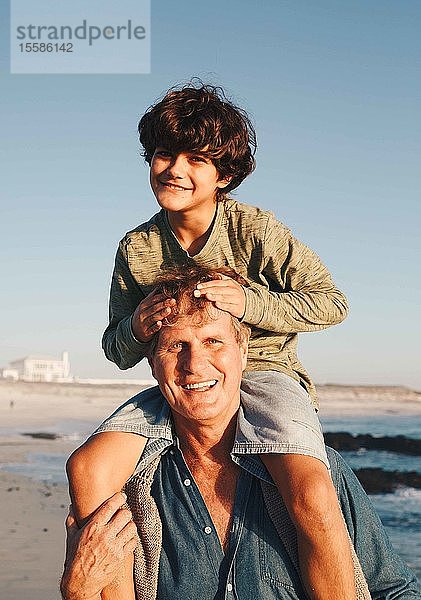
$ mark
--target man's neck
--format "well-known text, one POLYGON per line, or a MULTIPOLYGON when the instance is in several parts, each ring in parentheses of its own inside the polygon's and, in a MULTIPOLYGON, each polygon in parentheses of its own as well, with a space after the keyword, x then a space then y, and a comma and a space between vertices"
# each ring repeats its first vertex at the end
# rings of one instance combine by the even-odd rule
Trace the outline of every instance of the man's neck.
POLYGON ((234 416, 227 426, 212 429, 208 427, 189 429, 182 426, 176 427, 177 434, 180 442, 180 446, 187 463, 201 464, 201 468, 206 468, 206 465, 217 464, 223 464, 231 462, 230 453, 234 441, 236 416, 234 416))

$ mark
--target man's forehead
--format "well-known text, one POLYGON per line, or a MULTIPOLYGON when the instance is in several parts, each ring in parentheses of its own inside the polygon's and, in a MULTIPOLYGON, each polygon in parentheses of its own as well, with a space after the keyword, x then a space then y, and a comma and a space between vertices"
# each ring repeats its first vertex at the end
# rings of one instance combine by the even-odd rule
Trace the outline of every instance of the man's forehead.
POLYGON ((194 336, 197 337, 209 337, 213 335, 224 335, 225 337, 235 335, 231 323, 231 317, 226 313, 218 311, 219 312, 211 317, 201 313, 199 320, 198 315, 184 316, 179 318, 175 324, 171 325, 164 325, 159 334, 158 344, 161 342, 167 342, 172 339, 182 339, 194 336))

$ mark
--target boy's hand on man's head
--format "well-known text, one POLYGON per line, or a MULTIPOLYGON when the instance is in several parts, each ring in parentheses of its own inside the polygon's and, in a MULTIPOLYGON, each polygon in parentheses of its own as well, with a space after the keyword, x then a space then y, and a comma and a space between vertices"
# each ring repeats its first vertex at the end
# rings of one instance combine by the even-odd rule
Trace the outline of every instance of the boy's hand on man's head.
POLYGON ((223 310, 240 319, 244 316, 246 299, 243 286, 230 277, 221 274, 222 279, 218 279, 198 284, 194 294, 197 297, 203 296, 208 300, 213 302, 217 308, 223 310))
POLYGON ((171 311, 171 307, 175 305, 176 301, 172 298, 168 299, 162 294, 157 294, 153 290, 138 306, 132 316, 132 330, 135 337, 139 342, 147 342, 151 340, 154 334, 158 332, 162 327, 164 319, 170 315, 171 311))

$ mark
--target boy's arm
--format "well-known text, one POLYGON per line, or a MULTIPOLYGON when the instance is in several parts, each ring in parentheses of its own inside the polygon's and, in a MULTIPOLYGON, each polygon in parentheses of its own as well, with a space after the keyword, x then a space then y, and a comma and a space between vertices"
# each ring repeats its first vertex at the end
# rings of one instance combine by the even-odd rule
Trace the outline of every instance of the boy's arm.
POLYGON ((259 328, 285 334, 320 330, 341 322, 347 316, 348 304, 344 295, 335 285, 328 270, 323 264, 317 254, 293 237, 289 230, 272 216, 268 220, 262 239, 255 243, 260 245, 258 253, 261 257, 260 276, 268 282, 270 289, 255 282, 244 288, 246 303, 243 321, 259 328))
MULTIPOLYGON (((146 438, 139 435, 119 432, 105 432, 94 435, 71 455, 66 466, 73 509, 79 527, 83 526, 106 500, 122 489, 126 481, 132 474, 146 443, 146 438)), ((118 577, 102 591, 102 599, 107 600, 128 600, 135 599, 132 573, 133 565, 133 556, 131 555, 124 560, 118 577)))
POLYGON ((117 251, 111 283, 109 303, 109 324, 103 335, 102 346, 106 357, 121 369, 125 370, 135 365, 146 356, 149 344, 138 341, 133 334, 131 323, 132 316, 139 304, 145 297, 130 271, 125 255, 124 239, 120 244, 117 251))

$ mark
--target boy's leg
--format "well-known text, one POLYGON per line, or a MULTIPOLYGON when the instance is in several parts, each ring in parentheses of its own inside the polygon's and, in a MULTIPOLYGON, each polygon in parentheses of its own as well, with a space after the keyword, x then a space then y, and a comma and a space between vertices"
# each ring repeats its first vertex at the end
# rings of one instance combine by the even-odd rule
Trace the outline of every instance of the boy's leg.
POLYGON ((246 373, 243 377, 241 388, 241 406, 238 417, 236 438, 233 449, 234 460, 241 456, 258 455, 268 469, 283 499, 297 531, 298 550, 302 580, 312 600, 352 600, 356 599, 355 578, 350 543, 334 486, 331 480, 322 431, 316 412, 307 393, 299 383, 285 374, 271 371, 246 373))
POLYGON ((132 475, 147 442, 147 438, 137 434, 114 431, 97 434, 91 437, 71 455, 67 462, 66 468, 69 482, 69 488, 73 508, 79 527, 96 511, 101 504, 123 488, 127 480, 132 475))
POLYGON ((159 439, 171 439, 171 429, 168 405, 157 386, 143 391, 129 400, 120 407, 98 427, 95 433, 79 448, 74 452, 68 461, 67 468, 73 505, 77 520, 80 524, 96 510, 100 504, 122 488, 128 479, 132 475, 148 441, 159 439))
POLYGON ((317 459, 309 456, 290 454, 261 454, 260 457, 269 471, 284 501, 297 532, 298 551, 302 581, 310 598, 316 600, 354 600, 356 596, 355 578, 350 546, 350 542, 334 486, 329 473, 324 463, 317 459))
MULTIPOLYGON (((132 473, 146 445, 147 438, 133 433, 124 433, 116 431, 100 433, 90 438, 70 456, 66 466, 73 509, 79 527, 85 524, 101 504, 123 488, 126 481, 132 473)), ((102 590, 101 596, 102 600, 135 600, 135 595, 133 577, 133 553, 123 559, 120 571, 113 581, 102 590)))

